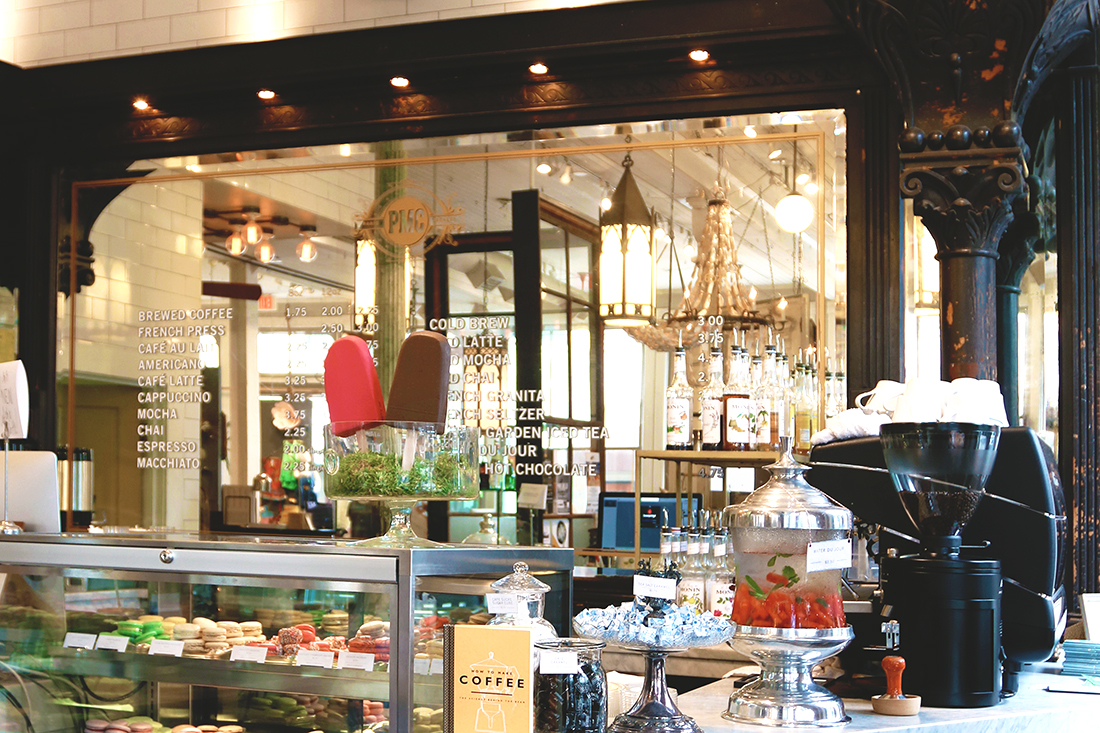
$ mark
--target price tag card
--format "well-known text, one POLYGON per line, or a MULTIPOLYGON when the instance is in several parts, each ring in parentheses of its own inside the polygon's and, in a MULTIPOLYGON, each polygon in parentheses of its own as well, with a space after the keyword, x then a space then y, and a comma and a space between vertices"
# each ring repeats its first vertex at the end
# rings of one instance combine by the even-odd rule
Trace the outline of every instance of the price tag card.
POLYGON ((518 611, 518 600, 516 595, 509 593, 491 593, 486 595, 487 609, 488 613, 493 614, 516 614, 518 611))
POLYGON ((267 655, 269 650, 265 647, 242 645, 232 647, 230 654, 230 661, 241 661, 259 663, 265 663, 267 655))
POLYGON ((95 634, 91 634, 68 632, 65 636, 63 642, 63 647, 70 648, 95 649, 97 638, 95 634))
POLYGON ((331 668, 334 660, 334 651, 300 650, 296 656, 296 666, 305 666, 331 668))
POLYGON ((426 657, 419 657, 414 659, 414 673, 418 675, 428 675, 431 671, 431 660, 426 657))
POLYGON ((520 487, 517 497, 517 506, 526 508, 541 509, 545 507, 547 492, 547 485, 543 484, 537 484, 523 483, 520 487))
POLYGON ((101 634, 97 638, 95 644, 95 649, 100 650, 111 650, 121 652, 125 651, 129 642, 129 638, 124 636, 110 635, 101 634))
POLYGON ((179 657, 183 654, 184 642, 181 640, 167 640, 155 639, 150 642, 148 655, 159 655, 179 657))
POLYGON ((373 671, 375 658, 375 655, 371 653, 358 653, 346 651, 342 651, 337 659, 337 668, 342 669, 360 669, 369 672, 373 671))
POLYGON ((543 650, 539 650, 539 673, 544 674, 576 674, 580 672, 577 652, 558 652, 543 650))
POLYGON ((444 672, 444 660, 441 658, 432 658, 430 665, 430 674, 435 675, 442 675, 444 672))
POLYGON ((851 539, 844 539, 809 543, 807 547, 807 573, 828 570, 849 568, 851 564, 851 539))
POLYGON ((647 576, 635 575, 633 581, 633 595, 672 600, 676 600, 676 581, 672 578, 663 578, 647 576))

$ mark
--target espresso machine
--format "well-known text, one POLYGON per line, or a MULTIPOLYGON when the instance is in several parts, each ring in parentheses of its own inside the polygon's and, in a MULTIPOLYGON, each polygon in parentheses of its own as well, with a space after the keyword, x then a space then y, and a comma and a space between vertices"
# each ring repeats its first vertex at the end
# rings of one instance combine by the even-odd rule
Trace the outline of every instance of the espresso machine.
POLYGON ((1062 571, 1067 528, 1062 491, 1052 453, 1031 429, 957 423, 895 423, 883 425, 880 437, 851 439, 813 448, 809 482, 853 511, 860 522, 878 527, 879 583, 862 606, 867 612, 846 614, 857 635, 852 647, 863 652, 865 662, 891 653, 905 656, 907 689, 922 696, 927 706, 976 707, 993 705, 1016 690, 1021 665, 1048 660, 1065 629, 1066 613, 1062 571))

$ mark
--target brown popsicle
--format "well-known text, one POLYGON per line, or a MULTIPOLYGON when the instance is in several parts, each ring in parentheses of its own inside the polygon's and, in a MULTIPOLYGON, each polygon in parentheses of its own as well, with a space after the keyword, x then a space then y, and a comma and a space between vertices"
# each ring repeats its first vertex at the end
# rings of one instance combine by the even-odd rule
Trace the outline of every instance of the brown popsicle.
POLYGON ((883 658, 881 664, 887 678, 887 690, 885 694, 872 697, 872 707, 875 712, 881 714, 902 716, 915 715, 920 711, 921 697, 902 694, 901 677, 906 664, 904 658, 899 656, 888 656, 883 658))
POLYGON ((417 422, 434 424, 436 433, 442 434, 445 429, 450 358, 450 347, 445 336, 434 331, 419 331, 408 336, 401 346, 390 390, 386 413, 388 423, 395 424, 417 422))

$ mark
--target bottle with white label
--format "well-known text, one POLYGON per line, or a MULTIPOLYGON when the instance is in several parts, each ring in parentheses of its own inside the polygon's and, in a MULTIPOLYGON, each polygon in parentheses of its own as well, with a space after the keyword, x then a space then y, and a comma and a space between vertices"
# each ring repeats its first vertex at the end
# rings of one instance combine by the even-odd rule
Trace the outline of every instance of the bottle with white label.
POLYGON ((701 540, 699 527, 691 527, 688 536, 687 552, 680 582, 677 591, 677 605, 693 608, 697 613, 701 613, 704 609, 706 589, 706 579, 705 572, 700 562, 699 552, 701 540))
POLYGON ((711 451, 717 451, 722 449, 723 417, 723 394, 724 390, 723 367, 721 351, 717 349, 712 349, 710 357, 710 369, 707 383, 702 391, 700 413, 702 433, 702 450, 711 451))
POLYGON ((769 419, 771 413, 770 386, 765 383, 764 361, 760 353, 759 343, 757 343, 756 352, 752 357, 750 371, 750 387, 752 414, 752 418, 750 438, 750 449, 755 450, 767 450, 771 439, 771 435, 769 419))
POLYGON ((749 450, 753 409, 752 408, 748 383, 747 352, 735 342, 730 353, 730 375, 723 396, 723 416, 724 424, 723 449, 729 451, 749 450))
POLYGON ((712 548, 712 553, 714 570, 713 579, 708 588, 707 611, 715 615, 726 619, 730 618, 732 610, 734 575, 732 567, 728 562, 728 534, 726 528, 718 528, 715 533, 712 548))
POLYGON ((691 426, 693 391, 686 379, 686 359, 684 349, 678 348, 675 353, 674 375, 671 383, 666 391, 666 449, 671 450, 690 450, 692 445, 691 426))

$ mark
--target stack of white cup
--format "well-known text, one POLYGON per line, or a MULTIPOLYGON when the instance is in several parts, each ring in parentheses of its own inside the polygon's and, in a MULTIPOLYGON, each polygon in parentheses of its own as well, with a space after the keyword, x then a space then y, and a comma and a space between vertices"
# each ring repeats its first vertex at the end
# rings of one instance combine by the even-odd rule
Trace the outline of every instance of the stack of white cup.
POLYGON ((875 388, 856 397, 856 405, 866 414, 888 414, 894 422, 957 422, 1008 426, 1007 416, 999 385, 996 381, 960 378, 950 382, 924 378, 912 378, 904 384, 888 380, 879 381, 875 388))

